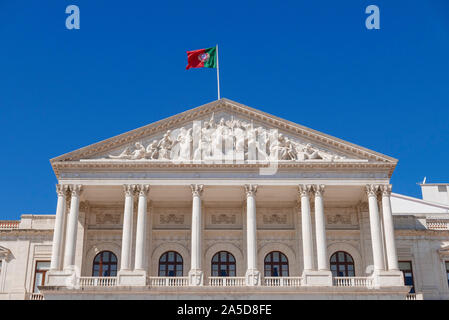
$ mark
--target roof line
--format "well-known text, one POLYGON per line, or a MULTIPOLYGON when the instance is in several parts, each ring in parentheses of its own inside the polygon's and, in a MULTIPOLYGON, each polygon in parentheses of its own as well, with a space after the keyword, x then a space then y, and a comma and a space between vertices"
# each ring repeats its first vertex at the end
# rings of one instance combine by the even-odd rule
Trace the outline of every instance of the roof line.
POLYGON ((392 193, 391 195, 397 198, 399 198, 412 201, 421 203, 444 209, 448 209, 449 211, 449 205, 445 205, 440 203, 433 202, 417 198, 396 193, 392 193))

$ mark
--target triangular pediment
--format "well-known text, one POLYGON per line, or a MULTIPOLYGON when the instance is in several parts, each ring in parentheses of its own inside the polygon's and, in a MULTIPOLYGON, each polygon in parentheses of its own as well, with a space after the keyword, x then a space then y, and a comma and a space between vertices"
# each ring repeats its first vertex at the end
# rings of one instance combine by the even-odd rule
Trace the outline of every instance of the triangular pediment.
POLYGON ((53 167, 58 163, 77 162, 119 163, 146 162, 158 163, 172 161, 203 161, 215 159, 217 149, 223 151, 221 155, 227 157, 231 149, 234 154, 231 159, 247 162, 275 160, 290 163, 326 162, 347 163, 381 163, 391 165, 391 172, 398 160, 387 156, 274 116, 227 99, 221 99, 114 137, 55 158, 51 160, 53 167))

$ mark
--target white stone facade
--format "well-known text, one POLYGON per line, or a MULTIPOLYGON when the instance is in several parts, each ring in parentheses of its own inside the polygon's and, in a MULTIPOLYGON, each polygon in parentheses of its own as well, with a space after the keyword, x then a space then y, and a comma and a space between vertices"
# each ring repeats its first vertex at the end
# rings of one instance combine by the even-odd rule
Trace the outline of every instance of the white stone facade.
POLYGON ((0 299, 255 299, 448 299, 449 225, 449 204, 439 200, 445 197, 426 190, 424 200, 391 193, 390 178, 398 160, 275 117, 226 99, 211 103, 50 160, 58 179, 56 215, 22 216, 20 222, 0 222, 0 299), (169 276, 164 274, 163 254, 175 251, 182 259, 169 276), (410 287, 404 285, 403 266, 410 262, 415 294, 409 294, 410 287), (101 252, 112 252, 116 259, 113 264, 106 258, 93 263, 101 252), (272 252, 280 252, 285 262, 282 266, 270 261, 272 252), (107 276, 94 276, 95 268, 112 268, 107 276), (218 263, 219 273, 214 268, 219 251, 229 255, 218 263), (344 252, 344 259, 334 256, 336 252, 344 252), (343 268, 340 274, 335 273, 334 267, 343 268))

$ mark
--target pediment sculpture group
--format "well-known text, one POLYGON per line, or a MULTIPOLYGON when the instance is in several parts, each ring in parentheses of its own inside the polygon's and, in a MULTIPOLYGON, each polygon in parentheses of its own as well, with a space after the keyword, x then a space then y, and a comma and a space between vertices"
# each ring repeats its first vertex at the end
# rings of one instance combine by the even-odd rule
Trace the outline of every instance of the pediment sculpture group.
POLYGON ((274 129, 268 130, 262 127, 256 127, 251 123, 237 119, 226 120, 222 118, 216 123, 213 114, 211 119, 202 123, 194 120, 192 128, 187 129, 183 127, 173 132, 169 129, 161 139, 154 140, 145 147, 141 142, 136 142, 133 150, 129 147, 125 148, 119 155, 109 155, 110 159, 143 160, 141 159, 160 160, 189 161, 213 160, 254 161, 279 161, 331 160, 344 158, 313 148, 311 144, 302 144, 291 139, 274 129))

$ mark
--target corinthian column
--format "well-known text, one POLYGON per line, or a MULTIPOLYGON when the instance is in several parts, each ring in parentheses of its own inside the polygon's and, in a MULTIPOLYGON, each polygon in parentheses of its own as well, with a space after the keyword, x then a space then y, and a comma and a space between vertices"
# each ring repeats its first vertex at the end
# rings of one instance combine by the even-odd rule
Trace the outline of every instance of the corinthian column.
POLYGON ((192 214, 191 237, 191 269, 189 272, 189 281, 190 285, 194 286, 198 286, 203 285, 203 273, 201 269, 201 222, 202 220, 201 215, 201 195, 203 191, 203 185, 199 184, 191 184, 192 194, 192 214))
POLYGON ((369 208, 370 225, 372 246, 373 253, 374 271, 380 271, 385 270, 383 258, 382 239, 381 229, 380 222, 378 205, 377 200, 377 193, 379 189, 379 185, 366 185, 366 190, 368 198, 369 208))
POLYGON ((246 280, 246 284, 250 286, 260 285, 261 275, 257 268, 257 240, 256 207, 256 203, 255 198, 257 190, 257 185, 246 184, 245 188, 247 200, 247 263, 246 280))
POLYGON ((82 189, 82 185, 70 185, 71 196, 70 213, 69 212, 68 220, 66 236, 65 250, 64 257, 64 269, 70 269, 74 265, 75 257, 76 242, 78 221, 79 211, 79 200, 82 189))
POLYGON ((136 185, 124 185, 125 198, 123 223, 122 240, 121 265, 120 270, 131 270, 131 260, 132 238, 133 216, 134 194, 136 189, 136 185))
POLYGON ((308 271, 313 270, 313 247, 312 226, 309 197, 311 189, 311 185, 299 185, 298 189, 301 201, 301 211, 302 231, 303 249, 304 271, 308 271))
POLYGON ((394 228, 392 212, 391 207, 391 203, 390 199, 392 186, 390 185, 381 185, 382 197, 383 219, 384 226, 385 238, 386 252, 387 256, 388 270, 393 270, 395 271, 399 270, 398 264, 398 260, 396 250, 394 234, 394 228))
POLYGON ((316 236, 317 254, 318 270, 329 270, 329 265, 327 256, 326 235, 324 214, 323 197, 324 189, 324 185, 316 185, 313 187, 315 194, 315 220, 316 236))
POLYGON ((147 198, 150 187, 149 185, 139 185, 137 188, 139 193, 137 222, 136 239, 135 267, 135 270, 142 271, 146 271, 146 240, 147 236, 146 232, 147 226, 147 198))
POLYGON ((50 270, 61 270, 62 259, 61 255, 63 240, 64 225, 65 217, 64 217, 66 209, 66 196, 68 188, 66 185, 56 185, 56 190, 58 198, 57 203, 54 231, 52 249, 51 263, 50 270))

